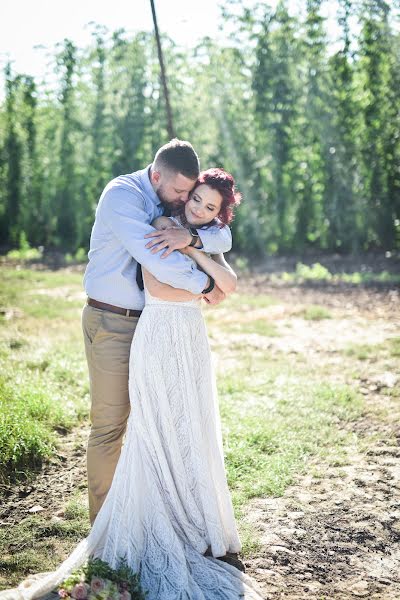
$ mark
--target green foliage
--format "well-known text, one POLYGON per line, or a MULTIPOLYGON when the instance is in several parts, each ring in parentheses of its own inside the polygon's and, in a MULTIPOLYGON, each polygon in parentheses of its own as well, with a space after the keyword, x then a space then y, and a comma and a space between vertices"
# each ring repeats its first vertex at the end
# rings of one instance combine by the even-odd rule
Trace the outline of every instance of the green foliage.
POLYGON ((31 248, 26 236, 25 231, 22 230, 19 235, 19 248, 14 250, 10 250, 7 254, 7 258, 12 260, 25 261, 37 260, 41 258, 43 253, 42 249, 36 248, 31 248))
POLYGON ((295 272, 284 272, 281 276, 273 275, 273 280, 278 282, 281 278, 285 282, 294 282, 298 283, 311 282, 328 282, 334 284, 342 282, 354 285, 370 284, 391 283, 396 284, 400 282, 400 275, 384 270, 380 272, 365 271, 349 273, 332 273, 325 267, 319 263, 314 263, 310 266, 302 263, 297 263, 295 272))
POLYGON ((302 263, 297 263, 296 268, 294 273, 290 273, 284 272, 282 276, 283 281, 288 281, 286 282, 294 281, 298 282, 313 281, 319 281, 323 282, 332 281, 333 276, 328 269, 319 263, 314 263, 310 266, 302 263))
POLYGON ((146 594, 142 591, 138 574, 133 573, 132 569, 128 566, 126 559, 120 559, 118 566, 115 570, 106 562, 98 558, 90 558, 86 564, 79 569, 73 571, 60 585, 60 589, 68 593, 68 597, 76 597, 72 595, 74 586, 81 583, 86 583, 89 587, 93 579, 101 580, 103 588, 96 591, 92 591, 90 597, 94 600, 117 600, 120 596, 120 591, 127 590, 130 594, 131 600, 145 600, 146 594))
POLYGON ((88 251, 84 248, 78 248, 78 249, 74 254, 68 253, 65 256, 65 260, 66 264, 86 263, 88 259, 87 252, 88 251))
MULTIPOLYGON (((262 2, 249 11, 236 2, 232 14, 225 3, 222 18, 232 37, 223 46, 206 37, 185 53, 167 37, 163 42, 177 136, 192 141, 201 158, 202 166, 223 166, 234 173, 244 200, 232 225, 235 248, 248 256, 310 248, 350 251, 379 248, 394 250, 400 248, 400 94, 400 35, 395 25, 399 12, 399 5, 381 0, 337 0, 338 42, 333 48, 327 33, 322 0, 309 0, 301 13, 285 0, 280 0, 274 9, 262 2)), ((57 46, 53 61, 57 89, 35 81, 30 75, 14 73, 9 63, 5 68, 5 99, 0 108, 0 235, 7 248, 18 249, 21 231, 32 247, 56 246, 68 252, 72 263, 76 252, 88 243, 96 205, 103 188, 111 178, 149 165, 157 148, 167 140, 165 110, 159 78, 158 58, 152 34, 142 32, 131 35, 122 30, 111 33, 99 25, 92 25, 92 42, 85 48, 78 48, 68 39, 57 46)))
POLYGON ((328 281, 332 279, 332 276, 328 269, 319 263, 314 263, 311 267, 301 263, 296 264, 296 277, 301 280, 307 281, 311 281, 315 280, 320 281, 328 281))
POLYGON ((117 569, 112 569, 106 562, 98 559, 90 559, 84 569, 86 580, 89 581, 95 576, 110 580, 110 581, 121 584, 126 584, 127 588, 131 594, 133 600, 145 600, 146 595, 141 589, 139 576, 137 574, 133 573, 125 558, 120 559, 117 569))

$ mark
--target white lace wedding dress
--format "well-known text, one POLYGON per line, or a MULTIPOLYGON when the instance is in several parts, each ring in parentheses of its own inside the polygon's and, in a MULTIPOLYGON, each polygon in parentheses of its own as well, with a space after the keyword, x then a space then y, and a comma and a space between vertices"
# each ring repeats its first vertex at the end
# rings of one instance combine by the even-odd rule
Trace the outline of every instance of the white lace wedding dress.
POLYGON ((88 537, 81 542, 58 570, 35 582, 21 584, 18 589, 19 597, 25 599, 38 598, 54 588, 75 568, 81 565, 90 556, 100 557, 114 567, 124 556, 134 571, 140 573, 142 588, 148 592, 147 600, 214 600, 261 599, 249 577, 230 565, 213 558, 241 550, 225 474, 217 397, 207 334, 200 307, 200 301, 171 302, 153 298, 146 289, 146 305, 138 324, 132 344, 130 370, 130 389, 131 411, 127 427, 126 438, 109 493, 88 537), (202 556, 210 546, 213 557, 202 556))

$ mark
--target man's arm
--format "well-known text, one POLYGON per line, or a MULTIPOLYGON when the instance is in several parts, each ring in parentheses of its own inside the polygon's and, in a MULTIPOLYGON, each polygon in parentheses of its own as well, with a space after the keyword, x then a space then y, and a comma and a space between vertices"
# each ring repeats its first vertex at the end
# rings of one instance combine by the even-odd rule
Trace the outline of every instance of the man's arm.
MULTIPOLYGON (((146 235, 146 238, 151 238, 146 247, 151 248, 154 254, 163 250, 162 258, 169 256, 173 250, 182 249, 186 247, 190 244, 192 237, 188 229, 177 227, 170 228, 158 231, 154 231, 146 235)), ((227 225, 222 228, 215 226, 197 230, 201 243, 197 247, 205 252, 212 254, 218 254, 231 251, 232 243, 231 231, 227 225)))
POLYGON ((230 228, 226 225, 222 228, 214 226, 204 229, 198 229, 197 231, 202 244, 202 250, 207 253, 212 254, 219 254, 229 252, 232 247, 232 237, 230 228))
POLYGON ((196 265, 192 260, 178 252, 173 252, 167 259, 161 260, 160 254, 153 254, 146 247, 145 235, 154 231, 149 222, 150 218, 144 209, 142 198, 123 188, 113 187, 106 191, 99 204, 97 215, 111 230, 116 237, 128 252, 132 256, 160 281, 176 288, 180 288, 198 294, 207 287, 209 279, 207 275, 197 269, 196 265))

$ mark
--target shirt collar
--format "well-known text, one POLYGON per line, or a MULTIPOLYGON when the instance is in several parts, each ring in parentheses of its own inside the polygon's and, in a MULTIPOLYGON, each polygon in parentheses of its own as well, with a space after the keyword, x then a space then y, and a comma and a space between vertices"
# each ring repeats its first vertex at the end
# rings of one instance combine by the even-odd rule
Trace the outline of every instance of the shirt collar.
POLYGON ((147 196, 158 206, 161 202, 158 196, 154 190, 149 177, 151 164, 144 169, 139 172, 139 178, 142 186, 147 196))

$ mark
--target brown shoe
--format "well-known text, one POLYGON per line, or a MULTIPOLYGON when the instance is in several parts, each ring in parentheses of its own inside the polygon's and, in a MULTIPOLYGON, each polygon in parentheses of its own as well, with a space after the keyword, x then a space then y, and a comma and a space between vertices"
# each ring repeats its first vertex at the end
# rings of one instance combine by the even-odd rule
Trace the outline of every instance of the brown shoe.
POLYGON ((220 557, 216 557, 217 559, 227 563, 244 573, 245 571, 245 567, 241 560, 238 558, 238 554, 236 553, 228 553, 225 555, 220 557))

